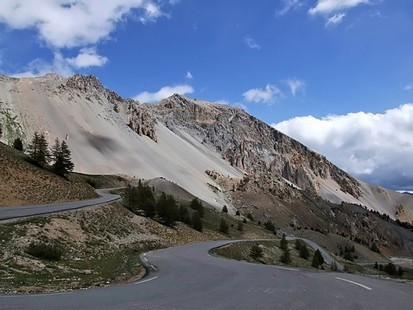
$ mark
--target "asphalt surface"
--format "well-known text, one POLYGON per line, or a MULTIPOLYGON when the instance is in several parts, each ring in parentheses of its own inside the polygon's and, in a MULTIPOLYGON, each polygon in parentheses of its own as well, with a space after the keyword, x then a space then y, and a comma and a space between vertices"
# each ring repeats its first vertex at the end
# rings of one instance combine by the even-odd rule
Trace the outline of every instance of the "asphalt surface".
POLYGON ((141 256, 142 260, 152 271, 143 279, 134 283, 95 289, 53 294, 0 296, 0 309, 364 309, 412 309, 413 301, 413 285, 347 274, 287 268, 247 263, 212 256, 207 253, 211 248, 227 244, 234 241, 216 241, 182 246, 150 252, 141 256))
POLYGON ((0 221, 8 220, 13 219, 47 214, 51 213, 62 212, 86 207, 96 205, 107 203, 120 199, 120 195, 114 195, 107 192, 111 189, 99 189, 101 190, 96 190, 97 194, 101 197, 93 199, 60 203, 46 204, 23 206, 4 206, 0 207, 0 221))

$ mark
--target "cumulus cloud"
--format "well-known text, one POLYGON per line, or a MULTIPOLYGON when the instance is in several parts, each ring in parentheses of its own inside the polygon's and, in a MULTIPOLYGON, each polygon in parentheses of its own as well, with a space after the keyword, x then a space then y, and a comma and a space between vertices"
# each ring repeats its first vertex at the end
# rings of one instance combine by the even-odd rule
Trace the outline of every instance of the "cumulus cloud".
POLYGON ((282 0, 280 9, 277 12, 277 14, 282 16, 289 12, 289 11, 293 9, 298 8, 304 5, 304 1, 300 0, 282 0))
POLYGON ((406 104, 396 108, 388 110, 381 114, 377 114, 361 112, 342 115, 333 115, 322 118, 316 118, 312 116, 298 117, 272 125, 275 128, 298 140, 309 147, 325 156, 340 167, 352 174, 366 181, 394 189, 413 189, 413 167, 412 163, 413 145, 413 104, 406 104))
POLYGON ((68 62, 68 60, 64 58, 60 52, 55 52, 53 60, 50 62, 46 62, 43 60, 38 58, 30 62, 26 67, 24 71, 13 74, 14 77, 32 77, 41 76, 51 72, 55 72, 63 76, 68 76, 73 74, 73 70, 72 66, 68 62))
POLYGON ((304 92, 305 86, 305 82, 302 80, 301 80, 294 78, 295 79, 290 79, 286 81, 287 85, 288 85, 293 96, 295 96, 299 91, 304 92))
POLYGON ((355 7, 362 4, 368 4, 371 2, 368 0, 318 0, 315 6, 311 8, 310 7, 309 14, 314 15, 320 14, 323 15, 330 15, 334 13, 355 7))
POLYGON ((281 96, 281 92, 275 85, 267 84, 265 88, 263 89, 259 88, 251 89, 243 93, 243 95, 244 99, 248 102, 263 103, 270 103, 274 102, 277 98, 281 96))
POLYGON ((76 68, 84 68, 94 66, 102 66, 107 63, 108 59, 106 57, 98 55, 95 48, 83 48, 75 58, 68 58, 67 61, 69 64, 76 68))
POLYGON ((166 86, 162 87, 159 91, 155 92, 149 92, 145 91, 141 93, 134 97, 134 99, 139 101, 142 102, 159 102, 159 101, 168 97, 176 93, 182 95, 191 93, 195 92, 192 86, 184 84, 180 84, 182 85, 170 86, 166 86))
POLYGON ((333 25, 335 25, 340 24, 343 20, 343 18, 347 15, 344 13, 337 13, 335 14, 329 18, 328 19, 325 25, 326 25, 326 27, 333 25))
POLYGON ((253 38, 249 37, 247 37, 246 39, 245 37, 245 42, 249 48, 254 49, 260 50, 261 48, 261 46, 257 44, 255 40, 253 38))
POLYGON ((163 14, 158 4, 151 0, 115 0, 107 1, 85 0, 61 0, 57 1, 49 0, 34 1, 18 0, 2 0, 0 3, 0 22, 5 24, 12 29, 28 29, 32 28, 36 29, 41 39, 51 46, 56 48, 84 46, 96 43, 102 39, 107 38, 114 29, 117 23, 124 20, 134 11, 138 16, 140 21, 144 23, 155 20, 163 14))
POLYGON ((32 77, 41 76, 51 72, 57 73, 63 76, 67 76, 72 75, 75 71, 77 69, 87 68, 95 66, 103 66, 108 60, 106 57, 98 55, 95 48, 85 48, 80 50, 79 54, 75 57, 71 58, 65 58, 60 51, 55 51, 54 54, 53 59, 50 63, 38 58, 32 61, 27 65, 23 71, 11 75, 17 77, 32 77))

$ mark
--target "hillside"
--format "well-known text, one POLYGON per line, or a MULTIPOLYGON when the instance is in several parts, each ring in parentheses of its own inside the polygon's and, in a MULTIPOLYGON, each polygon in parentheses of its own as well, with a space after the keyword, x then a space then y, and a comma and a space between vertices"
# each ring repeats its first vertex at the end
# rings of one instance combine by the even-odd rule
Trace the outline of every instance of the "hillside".
POLYGON ((219 209, 224 205, 233 206, 228 190, 211 177, 216 173, 230 178, 234 187, 246 176, 253 179, 259 177, 269 185, 273 183, 295 186, 335 203, 347 202, 364 205, 371 209, 408 222, 413 221, 413 197, 366 184, 354 178, 328 161, 325 157, 312 151, 300 143, 276 130, 240 109, 174 95, 157 105, 141 104, 135 101, 123 98, 103 86, 95 77, 76 75, 67 79, 51 73, 42 77, 17 79, 4 76, 0 76, 0 120, 4 125, 4 140, 9 143, 16 137, 21 137, 26 144, 34 131, 45 132, 50 142, 56 137, 67 141, 71 149, 76 171, 94 174, 124 174, 132 177, 148 179, 163 177, 183 187, 187 191, 219 209))
POLYGON ((73 182, 56 175, 49 171, 38 167, 31 164, 24 159, 23 154, 0 142, 0 165, 1 169, 0 178, 0 206, 11 205, 21 205, 47 203, 60 202, 92 198, 96 197, 96 194, 91 186, 83 182, 73 182))

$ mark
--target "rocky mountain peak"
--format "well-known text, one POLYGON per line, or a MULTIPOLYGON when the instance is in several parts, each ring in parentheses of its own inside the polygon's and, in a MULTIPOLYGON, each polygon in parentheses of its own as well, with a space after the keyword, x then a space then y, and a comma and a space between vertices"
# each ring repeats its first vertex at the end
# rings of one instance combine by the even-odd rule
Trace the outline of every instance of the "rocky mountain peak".
POLYGON ((171 109, 174 108, 184 108, 189 106, 190 105, 191 105, 190 99, 187 98, 181 95, 175 93, 171 96, 162 100, 161 99, 160 106, 171 109))
POLYGON ((80 74, 76 74, 67 79, 66 86, 67 86, 81 91, 86 93, 87 92, 95 91, 100 92, 104 90, 105 89, 101 83, 96 76, 90 75, 85 76, 80 74))

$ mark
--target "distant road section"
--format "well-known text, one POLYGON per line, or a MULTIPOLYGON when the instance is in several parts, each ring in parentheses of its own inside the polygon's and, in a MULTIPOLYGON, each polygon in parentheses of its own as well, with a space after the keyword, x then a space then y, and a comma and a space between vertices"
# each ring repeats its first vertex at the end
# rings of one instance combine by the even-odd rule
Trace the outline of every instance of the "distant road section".
POLYGON ((121 196, 108 193, 109 189, 99 189, 95 191, 100 197, 93 199, 84 200, 67 202, 61 203, 45 204, 37 205, 15 206, 10 206, 0 207, 0 221, 13 219, 47 214, 67 211, 111 202, 118 200, 121 196))

